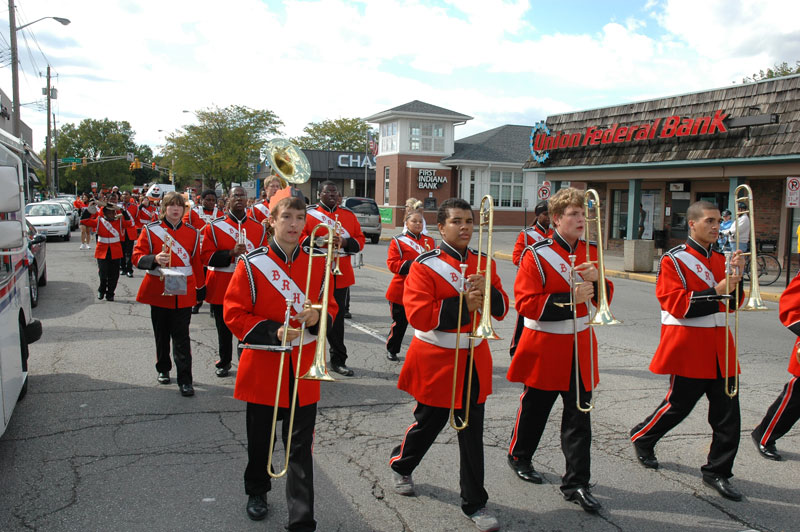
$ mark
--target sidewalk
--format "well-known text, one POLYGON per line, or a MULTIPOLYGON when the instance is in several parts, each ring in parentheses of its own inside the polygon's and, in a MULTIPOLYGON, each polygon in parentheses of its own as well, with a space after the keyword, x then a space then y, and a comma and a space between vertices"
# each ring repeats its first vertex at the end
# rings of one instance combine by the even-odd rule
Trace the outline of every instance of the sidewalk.
MULTIPOLYGON (((604 260, 605 272, 608 277, 635 280, 655 284, 658 259, 654 260, 654 266, 651 273, 630 272, 624 271, 624 256, 618 251, 606 251, 604 253, 604 260)), ((493 249, 494 259, 511 261, 514 244, 521 229, 517 227, 496 227, 494 229, 492 245, 493 249)), ((785 272, 783 272, 778 280, 770 286, 760 286, 761 297, 764 301, 777 302, 785 286, 785 272)), ((429 224, 428 229, 429 234, 439 242, 441 238, 435 226, 429 224)), ((476 226, 471 245, 476 248, 478 243, 478 230, 476 226)), ((382 240, 389 241, 394 235, 387 231, 382 235, 382 240)), ((399 227, 396 234, 400 234, 401 229, 399 227)), ((487 245, 484 241, 484 250, 487 245)), ((750 293, 746 288, 745 292, 750 293)))

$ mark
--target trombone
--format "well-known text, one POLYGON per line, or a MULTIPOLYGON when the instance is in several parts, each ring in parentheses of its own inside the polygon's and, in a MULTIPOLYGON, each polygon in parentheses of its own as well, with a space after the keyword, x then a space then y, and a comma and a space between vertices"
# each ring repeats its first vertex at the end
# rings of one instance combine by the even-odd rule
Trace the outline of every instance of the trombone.
MULTIPOLYGON (((577 305, 575 301, 575 289, 577 285, 575 262, 577 258, 575 254, 569 254, 570 266, 570 302, 556 305, 571 307, 573 312, 573 349, 575 373, 576 399, 577 410, 587 413, 594 409, 594 374, 595 370, 594 357, 593 326, 616 325, 622 323, 613 316, 609 306, 605 276, 602 231, 602 221, 599 196, 595 189, 588 189, 585 194, 583 207, 585 218, 584 239, 586 243, 586 262, 596 262, 591 260, 591 249, 589 243, 589 222, 595 223, 598 244, 597 249, 598 293, 594 295, 597 302, 595 314, 586 323, 589 327, 590 398, 586 408, 581 403, 579 390, 581 389, 579 355, 577 305), (595 208, 595 217, 590 217, 590 208, 595 208)), ((587 312, 591 313, 591 307, 587 304, 587 312)))
MULTIPOLYGON (((306 328, 305 323, 301 323, 296 366, 289 416, 288 434, 285 449, 285 458, 282 471, 275 472, 272 467, 277 425, 277 420, 285 356, 292 351, 292 346, 287 342, 292 304, 291 300, 286 300, 286 312, 284 318, 284 330, 281 346, 267 345, 239 344, 240 348, 263 350, 281 353, 277 379, 269 448, 267 471, 271 478, 280 478, 288 472, 294 420, 298 396, 299 380, 335 381, 327 371, 325 360, 326 337, 328 324, 327 315, 329 300, 330 271, 333 258, 333 239, 334 233, 329 231, 326 237, 326 254, 315 253, 313 245, 309 250, 310 258, 307 271, 305 287, 303 309, 313 309, 319 312, 319 326, 313 363, 305 374, 300 375, 306 328), (310 297, 313 257, 325 256, 321 302, 317 304, 311 303, 310 297)), ((310 242, 314 242, 316 230, 322 226, 318 225, 312 230, 310 242)))
POLYGON ((463 298, 467 290, 466 271, 468 264, 460 264, 460 279, 456 341, 449 422, 451 427, 459 432, 468 426, 469 419, 474 361, 475 340, 496 340, 501 338, 494 331, 491 321, 492 236, 493 230, 493 199, 491 195, 485 195, 481 201, 479 211, 479 238, 476 274, 484 276, 484 292, 479 320, 478 316, 479 310, 474 310, 472 318, 472 330, 469 336, 468 374, 467 379, 463 421, 459 424, 455 414, 457 383, 459 367, 461 326, 463 298), (487 241, 486 264, 481 269, 484 225, 487 227, 487 241))

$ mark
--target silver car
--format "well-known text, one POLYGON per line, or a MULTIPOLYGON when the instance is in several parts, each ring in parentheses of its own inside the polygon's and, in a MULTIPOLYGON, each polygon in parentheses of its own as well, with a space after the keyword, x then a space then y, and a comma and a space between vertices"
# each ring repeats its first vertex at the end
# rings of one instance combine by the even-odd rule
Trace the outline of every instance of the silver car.
POLYGON ((372 198, 358 197, 346 197, 342 199, 342 205, 354 212, 364 234, 373 244, 379 243, 381 234, 381 219, 379 210, 377 204, 372 198))
POLYGON ((71 236, 70 231, 71 222, 62 205, 56 202, 43 202, 41 203, 31 203, 26 205, 26 217, 36 229, 38 233, 48 236, 60 236, 64 241, 69 241, 71 236))

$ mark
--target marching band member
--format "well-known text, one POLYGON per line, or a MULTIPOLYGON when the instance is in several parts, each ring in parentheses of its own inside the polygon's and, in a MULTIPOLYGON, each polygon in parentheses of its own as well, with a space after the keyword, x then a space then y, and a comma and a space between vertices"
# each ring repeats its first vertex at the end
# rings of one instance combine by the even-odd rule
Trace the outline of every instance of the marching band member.
MULTIPOLYGON (((763 457, 773 460, 779 461, 783 459, 776 449, 775 442, 790 430, 800 417, 800 390, 798 390, 798 377, 800 377, 800 338, 794 342, 788 368, 789 373, 793 376, 784 387, 782 392, 769 408, 760 424, 752 431, 751 436, 759 452, 763 457)), ((780 298, 779 306, 780 320, 790 331, 800 336, 800 273, 798 273, 786 288, 780 298)))
POLYGON ((403 233, 393 238, 389 246, 386 262, 388 268, 394 275, 387 290, 386 295, 390 308, 392 323, 386 345, 387 351, 387 358, 392 361, 396 361, 408 323, 403 302, 404 284, 412 263, 420 255, 435 248, 435 242, 433 238, 422 234, 423 223, 424 219, 421 212, 416 210, 409 210, 406 215, 404 222, 406 228, 403 233))
POLYGON ((726 374, 733 379, 738 372, 733 337, 725 325, 725 306, 721 299, 735 293, 736 285, 740 286, 739 301, 729 300, 731 312, 742 302, 744 295, 741 285, 744 257, 739 249, 731 255, 732 272, 726 282, 726 259, 722 254, 712 251, 712 245, 717 241, 721 219, 719 209, 710 202, 698 201, 689 206, 686 216, 689 227, 689 237, 686 243, 667 252, 661 259, 655 292, 661 306, 661 339, 650 365, 650 372, 670 375, 670 385, 666 397, 654 412, 630 431, 631 439, 638 460, 645 468, 658 469, 654 448, 658 441, 689 414, 701 396, 706 395, 709 401, 708 422, 714 431, 707 463, 701 467, 703 482, 730 500, 738 501, 743 497, 729 482, 740 438, 740 413, 738 393, 731 399, 726 393, 726 374), (726 335, 730 349, 727 371, 725 367, 726 335))
MULTIPOLYGON (((526 247, 544 239, 551 237, 553 232, 550 228, 550 220, 547 201, 543 200, 537 204, 534 211, 535 217, 534 224, 520 232, 514 246, 512 254, 512 260, 515 266, 519 266, 522 253, 526 247)), ((514 335, 509 350, 510 357, 513 357, 518 343, 524 327, 523 322, 523 317, 518 314, 514 335)))
MULTIPOLYGON (((201 232, 201 245, 202 243, 202 232, 206 226, 223 214, 223 207, 218 209, 216 191, 208 189, 202 192, 200 204, 196 205, 191 209, 187 211, 184 217, 184 223, 188 224, 201 232)), ((198 301, 192 308, 192 314, 198 314, 201 307, 204 301, 198 301)))
MULTIPOLYGON (((360 252, 364 248, 365 238, 355 214, 347 208, 339 206, 338 188, 334 182, 324 181, 319 184, 318 193, 319 204, 308 206, 305 226, 302 237, 309 236, 315 226, 322 224, 333 227, 340 223, 339 233, 335 237, 336 245, 340 252, 345 252, 337 260, 342 274, 332 277, 337 308, 344 309, 349 288, 356 281, 350 255, 360 252)), ((330 369, 344 376, 353 376, 353 370, 346 366, 347 349, 344 343, 344 313, 340 312, 327 332, 327 339, 330 349, 330 369)), ((318 230, 316 235, 323 236, 327 234, 326 230, 318 230)))
MULTIPOLYGON (((81 250, 87 250, 91 248, 90 243, 91 239, 89 226, 80 224, 81 238, 81 244, 79 248, 81 250)), ((89 203, 88 194, 84 193, 73 203, 74 208, 77 209, 80 215, 81 219, 83 219, 83 214, 89 203)))
POLYGON ((249 210, 249 216, 258 222, 267 226, 270 212, 269 206, 271 197, 279 190, 284 188, 283 183, 280 177, 276 175, 271 175, 264 179, 264 186, 265 198, 261 201, 254 203, 249 210))
POLYGON ((194 396, 191 365, 192 361, 189 331, 192 306, 205 297, 205 281, 200 256, 200 234, 195 228, 182 222, 186 201, 182 195, 174 191, 166 193, 161 202, 160 221, 146 225, 140 234, 133 252, 133 262, 136 267, 146 271, 136 297, 137 302, 151 305, 151 316, 156 346, 156 367, 159 384, 169 384, 172 365, 170 358, 170 343, 171 339, 180 393, 184 396, 194 396), (165 284, 158 271, 158 267, 168 267, 186 276, 186 295, 164 295, 165 284))
MULTIPOLYGON (((411 394, 418 402, 414 412, 415 421, 406 431, 402 442, 391 453, 390 463, 396 492, 402 495, 414 495, 413 472, 448 421, 455 359, 456 330, 461 330, 458 375, 456 386, 456 417, 464 418, 465 399, 469 397, 470 411, 467 427, 458 432, 460 459, 460 489, 462 510, 481 531, 499 530, 498 521, 485 508, 488 498, 484 485, 483 436, 484 403, 492 391, 492 360, 488 342, 475 339, 473 386, 467 390, 466 379, 470 332, 473 327, 473 312, 481 308, 485 281, 477 272, 478 253, 468 247, 473 231, 473 212, 468 202, 453 197, 442 203, 437 214, 438 228, 443 240, 439 248, 421 255, 412 263, 406 280, 403 299, 409 323, 416 329, 398 380, 398 388, 411 394), (460 267, 463 263, 467 265, 464 276, 469 284, 463 297, 461 323, 457 323, 459 292, 463 286, 460 267)), ((491 315, 501 320, 508 311, 508 298, 502 288, 500 278, 492 267, 491 315)))
MULTIPOLYGON (((587 244, 592 260, 596 260, 597 245, 583 240, 585 228, 584 193, 574 188, 566 188, 559 191, 549 202, 549 209, 555 228, 552 237, 540 241, 525 249, 515 283, 516 308, 524 324, 516 354, 512 360, 507 375, 507 380, 524 384, 508 454, 508 464, 522 480, 539 484, 543 482, 543 478, 532 465, 532 458, 538 446, 554 402, 560 394, 563 404, 561 440, 567 467, 560 488, 566 500, 575 502, 588 512, 596 512, 602 507, 590 491, 591 416, 578 409, 578 400, 585 406, 590 400, 590 391, 598 384, 597 340, 592 330, 585 325, 589 312, 588 303, 596 304, 594 286, 598 280, 598 272, 593 263, 586 261, 587 244), (574 363, 574 316, 570 301, 570 255, 575 255, 575 272, 581 278, 574 288, 573 301, 577 304, 578 352, 578 368, 574 363), (594 373, 590 374, 592 352, 594 373)), ((607 281, 608 300, 613 296, 613 285, 607 281)))
POLYGON ((137 234, 141 233, 143 226, 157 220, 158 212, 156 207, 151 204, 151 200, 147 196, 143 196, 140 201, 136 222, 137 234))
POLYGON ((97 296, 101 301, 105 296, 107 301, 114 301, 120 270, 120 260, 123 255, 121 240, 128 227, 133 226, 133 221, 126 212, 121 210, 113 203, 103 204, 93 215, 92 210, 97 209, 97 203, 90 202, 91 209, 87 208, 82 215, 81 225, 94 229, 97 234, 97 243, 94 255, 97 261, 98 266, 99 284, 97 296))
POLYGON ((122 243, 123 256, 121 266, 121 273, 125 275, 132 279, 133 275, 132 254, 134 245, 138 235, 136 224, 138 217, 138 205, 132 199, 129 191, 123 191, 121 195, 121 207, 129 214, 132 223, 126 226, 126 229, 122 243))
POLYGON ((215 375, 223 378, 229 374, 232 358, 232 334, 224 322, 222 308, 224 297, 234 271, 237 257, 263 246, 265 232, 263 226, 246 215, 245 204, 248 197, 243 187, 235 187, 231 190, 226 217, 217 218, 203 229, 201 261, 207 269, 206 286, 207 291, 205 300, 210 304, 215 320, 219 344, 219 359, 216 363, 215 375))
MULTIPOLYGON (((286 487, 290 531, 315 531, 312 450, 317 404, 320 398, 320 385, 318 380, 296 380, 299 332, 291 329, 286 336, 294 347, 284 363, 281 383, 279 404, 274 406, 280 353, 245 348, 242 353, 236 378, 234 397, 247 402, 246 415, 248 462, 244 475, 245 492, 248 496, 247 513, 251 520, 263 520, 268 512, 266 494, 272 487, 267 471, 268 455, 273 410, 277 405, 282 423, 282 440, 286 446, 292 391, 296 385, 298 395, 293 428, 286 487)), ((299 373, 304 375, 313 363, 320 313, 313 309, 303 309, 305 284, 310 257, 307 249, 298 244, 306 219, 306 206, 302 198, 286 197, 273 204, 271 222, 275 233, 267 246, 246 254, 238 262, 224 300, 224 320, 234 334, 246 344, 281 345, 287 300, 291 300, 292 328, 304 321, 306 329, 299 373)), ((309 295, 314 303, 321 301, 325 269, 321 261, 318 267, 312 268, 309 295)), ((330 324, 337 310, 335 300, 330 295, 326 318, 330 324)))

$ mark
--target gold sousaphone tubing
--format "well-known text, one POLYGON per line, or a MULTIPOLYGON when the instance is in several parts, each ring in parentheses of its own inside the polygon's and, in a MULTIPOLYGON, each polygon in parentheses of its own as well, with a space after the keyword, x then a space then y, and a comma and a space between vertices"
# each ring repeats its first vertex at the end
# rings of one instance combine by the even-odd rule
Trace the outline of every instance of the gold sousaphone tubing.
POLYGON ((268 141, 265 147, 266 151, 266 161, 271 167, 273 171, 282 181, 282 188, 285 188, 287 183, 294 184, 299 184, 307 182, 310 178, 311 171, 309 161, 303 152, 294 144, 285 139, 279 138, 268 141))

